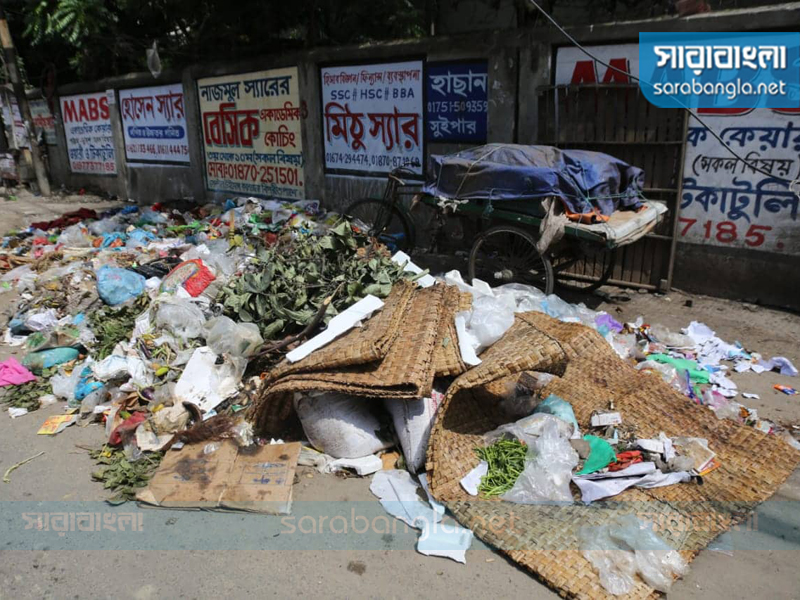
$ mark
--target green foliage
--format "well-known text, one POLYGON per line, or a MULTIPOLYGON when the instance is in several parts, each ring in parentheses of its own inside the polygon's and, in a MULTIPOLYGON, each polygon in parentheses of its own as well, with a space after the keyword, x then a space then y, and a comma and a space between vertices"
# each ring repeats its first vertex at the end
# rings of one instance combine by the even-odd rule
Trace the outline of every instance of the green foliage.
POLYGON ((424 0, 372 0, 368 3, 343 0, 297 0, 291 3, 245 0, 235 3, 216 0, 19 0, 7 10, 11 27, 32 75, 40 73, 46 64, 55 63, 60 83, 146 70, 146 50, 156 40, 163 68, 181 68, 187 65, 206 61, 245 58, 311 46, 358 43, 376 40, 424 36, 424 0))
POLYGON ((51 368, 42 370, 42 375, 35 380, 21 385, 11 386, 6 386, 0 389, 0 401, 8 407, 21 408, 26 408, 30 413, 40 408, 39 399, 43 396, 52 393, 52 389, 49 379, 54 373, 56 369, 51 368))
POLYGON ((367 238, 355 234, 348 222, 342 221, 325 236, 302 235, 285 247, 280 245, 259 252, 255 269, 242 275, 223 289, 219 298, 226 314, 235 320, 257 323, 265 340, 275 339, 301 331, 315 316, 326 297, 339 290, 325 315, 325 323, 341 310, 369 294, 384 298, 390 293, 393 282, 409 276, 400 266, 392 262, 384 249, 366 248, 367 238))
POLYGON ((111 354, 117 343, 128 340, 135 325, 135 320, 145 309, 149 301, 148 297, 144 294, 135 301, 120 308, 105 307, 91 314, 89 318, 90 327, 97 341, 93 350, 93 356, 97 361, 102 360, 111 354))
POLYGON ((145 487, 163 458, 163 453, 146 453, 137 461, 129 461, 123 449, 116 449, 105 446, 100 449, 90 451, 90 455, 98 464, 102 465, 100 469, 92 473, 92 478, 97 481, 102 481, 105 489, 111 490, 114 494, 108 501, 113 504, 134 500, 138 489, 145 487))
POLYGON ((524 469, 527 446, 519 440, 501 439, 489 446, 475 450, 480 459, 487 462, 488 466, 487 474, 482 477, 478 490, 486 497, 502 495, 511 489, 524 469))

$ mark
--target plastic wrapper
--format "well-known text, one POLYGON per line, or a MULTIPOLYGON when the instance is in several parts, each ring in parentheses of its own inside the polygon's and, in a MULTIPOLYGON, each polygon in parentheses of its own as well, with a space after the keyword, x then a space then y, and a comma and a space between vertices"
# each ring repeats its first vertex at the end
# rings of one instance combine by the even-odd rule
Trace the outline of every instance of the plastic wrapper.
POLYGON ((57 244, 74 248, 83 248, 92 246, 92 240, 89 235, 87 230, 80 224, 75 224, 64 229, 57 239, 57 244))
POLYGON ((252 445, 254 442, 253 428, 252 424, 242 419, 235 424, 231 430, 231 433, 234 440, 240 447, 246 447, 252 445))
POLYGON ((199 337, 203 334, 206 321, 204 314, 197 304, 187 299, 179 298, 164 298, 159 300, 159 304, 156 314, 155 322, 157 326, 164 327, 176 336, 185 340, 199 337))
POLYGON ((594 527, 582 527, 579 533, 580 547, 585 558, 590 561, 598 572, 601 584, 612 595, 625 595, 633 588, 634 577, 637 573, 646 584, 660 592, 669 592, 675 576, 684 576, 688 571, 688 565, 681 555, 655 533, 652 524, 639 520, 633 515, 624 515, 612 523, 594 527))
POLYGON ((667 347, 672 348, 694 348, 696 344, 689 336, 679 333, 670 331, 670 330, 662 325, 654 325, 650 327, 650 332, 656 339, 667 347))
POLYGON ((38 278, 38 274, 32 269, 30 265, 22 265, 11 270, 0 276, 0 282, 7 282, 15 286, 18 291, 22 292, 33 289, 38 278))
POLYGON ((531 504, 548 501, 572 503, 573 499, 570 487, 572 472, 579 462, 579 457, 560 428, 558 418, 543 414, 541 417, 549 417, 542 425, 538 436, 529 443, 525 463, 525 467, 512 488, 501 497, 503 500, 523 504, 531 504))
POLYGON ((250 357, 263 343, 263 339, 260 334, 258 326, 253 323, 237 323, 224 315, 210 319, 205 325, 207 345, 217 354, 227 353, 241 357, 250 357))

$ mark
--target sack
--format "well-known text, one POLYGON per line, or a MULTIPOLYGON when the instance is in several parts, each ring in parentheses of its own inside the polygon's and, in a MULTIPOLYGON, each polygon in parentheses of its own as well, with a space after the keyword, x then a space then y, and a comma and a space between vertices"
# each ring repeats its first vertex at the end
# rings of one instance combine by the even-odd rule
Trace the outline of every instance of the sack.
POLYGON ((430 398, 423 398, 418 400, 384 399, 383 403, 387 411, 391 414, 395 431, 397 433, 408 470, 412 473, 416 473, 424 469, 427 449, 431 428, 437 411, 443 399, 443 394, 434 390, 430 398))
POLYGON ((332 392, 325 393, 295 394, 294 405, 306 436, 315 448, 336 458, 361 458, 375 453, 391 446, 392 442, 381 435, 382 426, 374 408, 377 404, 373 400, 332 392))
POLYGON ((108 266, 104 266, 97 270, 97 288, 100 298, 107 304, 111 306, 115 306, 123 303, 142 294, 145 288, 145 278, 136 272, 121 268, 108 266))

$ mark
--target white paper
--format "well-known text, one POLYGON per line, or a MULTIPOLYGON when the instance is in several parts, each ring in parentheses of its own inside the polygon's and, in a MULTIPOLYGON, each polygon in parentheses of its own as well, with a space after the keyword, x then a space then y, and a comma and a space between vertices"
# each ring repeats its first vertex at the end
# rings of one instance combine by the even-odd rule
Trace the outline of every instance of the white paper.
POLYGON ((790 376, 798 376, 798 371, 789 359, 785 357, 777 356, 779 357, 773 357, 768 361, 760 361, 759 365, 765 369, 770 371, 778 367, 781 375, 790 376))
POLYGON ((591 427, 602 427, 612 425, 616 425, 622 423, 622 419, 620 413, 616 412, 610 413, 602 413, 591 416, 591 427))
POLYGON ((436 509, 421 501, 418 494, 419 487, 408 472, 403 470, 383 470, 376 473, 370 486, 370 491, 379 498, 384 509, 389 513, 422 532, 418 540, 417 549, 420 554, 446 557, 464 563, 466 551, 472 543, 473 535, 471 531, 455 524, 441 524, 442 514, 436 509))
POLYGON ((753 393, 742 392, 742 396, 747 399, 760 399, 760 395, 753 393))
POLYGON ((367 296, 331 319, 326 330, 315 336, 286 355, 287 359, 293 363, 298 361, 307 356, 312 352, 331 342, 342 334, 356 326, 360 321, 368 319, 375 311, 383 307, 384 303, 378 298, 372 295, 367 296))
POLYGON ((434 499, 430 491, 427 479, 427 473, 422 473, 418 475, 419 482, 426 494, 428 501, 434 510, 438 512, 443 515, 445 511, 445 506, 434 499))
POLYGON ((664 444, 662 441, 653 439, 636 439, 636 445, 643 450, 648 452, 660 454, 664 454, 664 444))
POLYGON ((467 330, 466 322, 470 311, 463 311, 455 315, 455 322, 458 338, 459 348, 461 357, 465 364, 472 366, 476 366, 482 362, 475 352, 475 348, 477 348, 479 344, 478 340, 467 330))
POLYGON ((626 469, 614 473, 596 474, 592 476, 574 477, 573 482, 581 489, 582 501, 587 504, 596 500, 617 495, 626 489, 635 486, 645 488, 654 488, 688 481, 691 477, 689 472, 663 473, 655 468, 644 474, 636 475, 631 472, 632 467, 643 464, 653 465, 653 463, 638 463, 626 469), (629 476, 624 477, 618 475, 627 471, 629 476))
POLYGON ((473 496, 477 496, 481 478, 488 473, 488 463, 485 461, 481 461, 478 465, 460 480, 461 487, 469 494, 473 496))
POLYGON ((9 407, 8 412, 9 416, 13 419, 23 416, 29 412, 27 408, 9 407))
POLYGON ((735 371, 740 373, 742 372, 749 371, 753 364, 747 361, 741 361, 737 363, 736 364, 734 368, 735 371))
MULTIPOLYGON (((422 273, 424 271, 419 266, 413 263, 408 255, 402 251, 397 251, 391 258, 392 261, 403 266, 404 271, 410 272, 416 274, 422 273)), ((435 284, 436 280, 429 274, 427 274, 415 281, 421 287, 426 288, 435 284)))
POLYGON ((760 374, 767 370, 764 367, 759 364, 753 364, 751 367, 752 371, 756 373, 756 374, 760 374))
POLYGON ((226 360, 222 365, 215 365, 217 355, 207 347, 201 347, 196 349, 177 382, 175 388, 175 397, 179 402, 187 401, 193 403, 203 412, 207 412, 213 409, 225 399, 235 394, 246 364, 245 360, 232 358, 225 354, 226 360))

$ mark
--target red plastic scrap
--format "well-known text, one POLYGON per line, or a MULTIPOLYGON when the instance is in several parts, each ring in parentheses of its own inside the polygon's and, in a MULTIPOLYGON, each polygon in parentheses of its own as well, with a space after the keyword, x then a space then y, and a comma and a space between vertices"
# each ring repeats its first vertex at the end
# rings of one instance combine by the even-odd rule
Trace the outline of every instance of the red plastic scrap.
POLYGON ((113 446, 119 445, 123 442, 123 438, 133 434, 138 426, 140 424, 146 420, 147 416, 145 412, 135 412, 113 430, 109 438, 109 444, 113 446))

